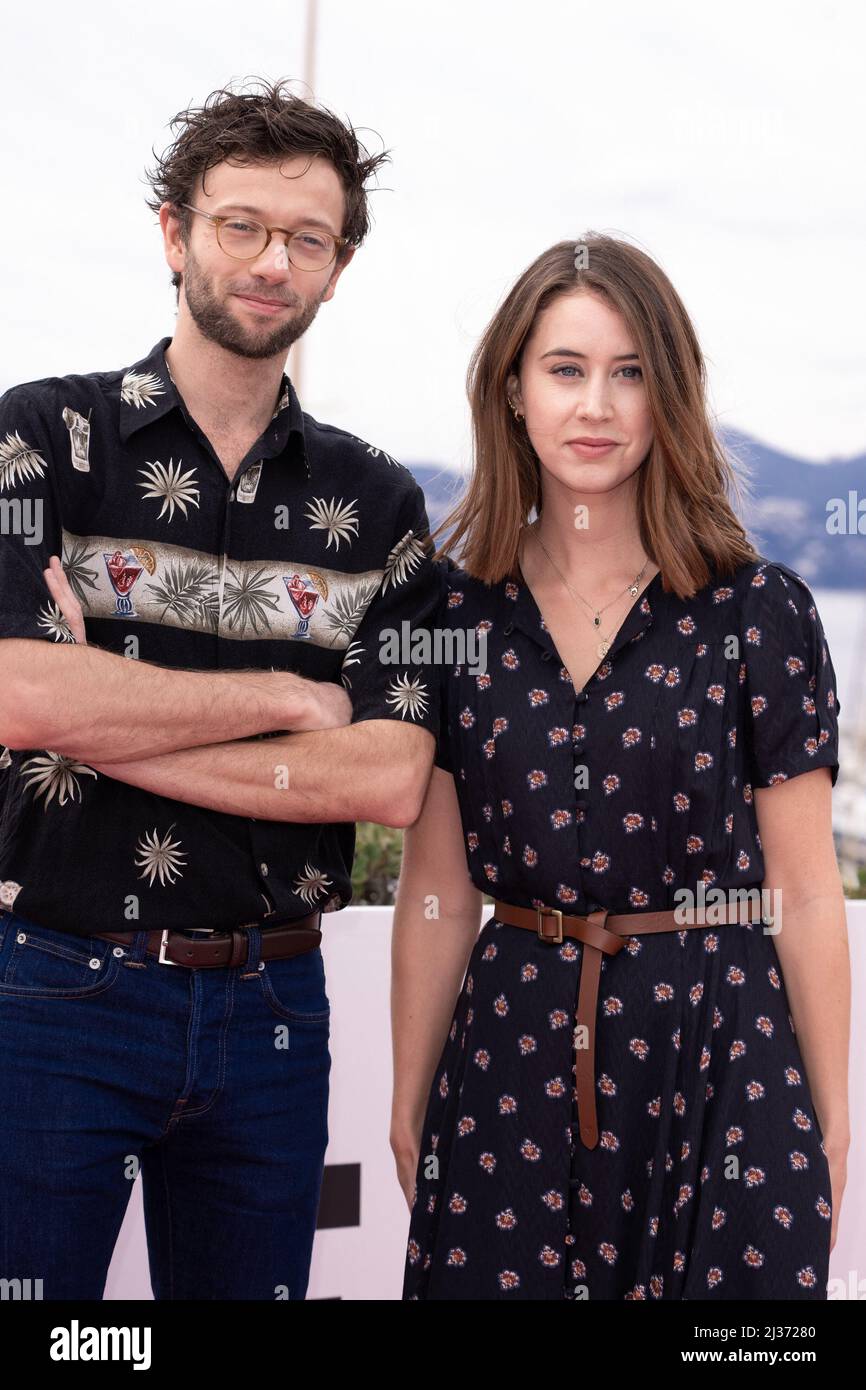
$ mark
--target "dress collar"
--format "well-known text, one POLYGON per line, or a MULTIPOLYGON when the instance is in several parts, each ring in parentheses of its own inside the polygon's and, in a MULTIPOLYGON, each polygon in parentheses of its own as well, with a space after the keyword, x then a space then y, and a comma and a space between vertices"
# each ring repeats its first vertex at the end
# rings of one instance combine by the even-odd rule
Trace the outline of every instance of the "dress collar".
MULTIPOLYGON (((519 579, 504 582, 506 634, 514 627, 526 633, 544 649, 561 660, 534 596, 523 575, 518 561, 516 566, 519 579)), ((660 570, 636 598, 617 632, 604 661, 614 657, 626 643, 636 639, 641 632, 652 624, 654 619, 653 603, 657 603, 657 593, 661 591, 662 575, 660 570)))

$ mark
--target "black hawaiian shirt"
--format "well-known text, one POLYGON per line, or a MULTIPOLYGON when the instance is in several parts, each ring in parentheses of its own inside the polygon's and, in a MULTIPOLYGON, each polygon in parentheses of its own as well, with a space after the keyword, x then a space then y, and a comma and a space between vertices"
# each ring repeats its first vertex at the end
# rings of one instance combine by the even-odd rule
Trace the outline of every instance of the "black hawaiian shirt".
MULTIPOLYGON (((139 363, 121 370, 47 378, 13 387, 0 399, 0 638, 30 638, 59 643, 75 640, 43 581, 50 554, 58 554, 83 609, 88 642, 107 651, 172 668, 289 670, 316 681, 343 682, 353 701, 353 721, 390 718, 434 729, 439 717, 428 671, 405 644, 389 662, 381 659, 382 632, 429 627, 439 591, 423 491, 408 470, 382 450, 305 413, 285 374, 272 420, 230 480, 205 435, 191 417, 168 371, 165 337, 139 363)), ((0 905, 40 924, 80 935, 107 929, 272 926, 319 908, 333 911, 350 901, 355 825, 273 822, 199 808, 119 782, 50 749, 0 749, 0 905)))

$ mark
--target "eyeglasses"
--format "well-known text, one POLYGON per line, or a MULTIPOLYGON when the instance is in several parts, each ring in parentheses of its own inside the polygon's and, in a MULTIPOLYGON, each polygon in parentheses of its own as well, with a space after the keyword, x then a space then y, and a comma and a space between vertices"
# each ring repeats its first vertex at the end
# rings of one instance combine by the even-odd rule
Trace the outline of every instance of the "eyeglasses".
POLYGON ((260 223, 237 215, 217 216, 188 204, 179 205, 207 218, 215 225, 218 244, 227 255, 242 260, 255 259, 265 251, 275 231, 283 232, 286 237, 286 249, 289 261, 297 268, 311 271, 323 269, 333 261, 339 249, 348 244, 348 239, 315 229, 299 229, 293 232, 281 227, 267 227, 260 223))

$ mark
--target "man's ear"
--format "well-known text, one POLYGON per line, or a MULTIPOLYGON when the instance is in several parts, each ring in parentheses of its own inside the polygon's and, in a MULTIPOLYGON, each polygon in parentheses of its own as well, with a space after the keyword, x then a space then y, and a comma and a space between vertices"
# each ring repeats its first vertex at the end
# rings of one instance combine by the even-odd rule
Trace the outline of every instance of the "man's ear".
POLYGON ((164 249, 166 261, 172 271, 182 273, 185 267, 185 247, 181 235, 181 224, 178 212, 174 205, 169 202, 164 202, 160 207, 158 216, 164 239, 164 249))

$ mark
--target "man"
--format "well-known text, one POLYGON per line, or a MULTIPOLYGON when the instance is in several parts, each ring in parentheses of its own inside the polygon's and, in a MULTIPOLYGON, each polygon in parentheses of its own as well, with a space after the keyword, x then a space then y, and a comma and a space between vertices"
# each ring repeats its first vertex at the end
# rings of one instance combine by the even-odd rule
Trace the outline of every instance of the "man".
POLYGON ((417 817, 433 761, 436 690, 423 666, 380 661, 384 630, 430 626, 438 591, 423 495, 409 472, 380 450, 304 414, 284 369, 288 349, 313 321, 368 231, 365 181, 385 156, 369 157, 337 117, 266 83, 261 94, 220 91, 173 121, 182 131, 150 177, 178 302, 176 330, 131 367, 18 385, 0 400, 0 667, 0 1036, 8 1100, 0 1133, 4 1279, 42 1278, 45 1299, 100 1298, 133 1179, 141 1167, 152 1284, 157 1299, 304 1298, 327 1140, 328 1006, 320 948, 322 914, 349 902, 356 819, 404 827, 417 817))

